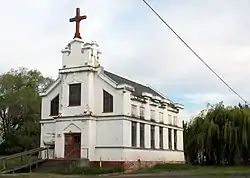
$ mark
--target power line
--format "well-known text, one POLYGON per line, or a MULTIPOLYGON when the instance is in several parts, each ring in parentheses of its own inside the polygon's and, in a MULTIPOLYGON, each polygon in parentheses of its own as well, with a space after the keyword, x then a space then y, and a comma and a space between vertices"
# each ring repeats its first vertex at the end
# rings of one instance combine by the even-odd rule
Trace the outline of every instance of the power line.
POLYGON ((244 101, 245 104, 249 105, 247 101, 238 93, 221 77, 202 59, 186 42, 178 35, 176 31, 174 31, 172 27, 155 11, 149 4, 149 3, 146 2, 146 0, 142 0, 152 11, 170 30, 179 38, 192 53, 207 67, 214 75, 220 79, 222 83, 223 83, 237 96, 243 101, 244 101))

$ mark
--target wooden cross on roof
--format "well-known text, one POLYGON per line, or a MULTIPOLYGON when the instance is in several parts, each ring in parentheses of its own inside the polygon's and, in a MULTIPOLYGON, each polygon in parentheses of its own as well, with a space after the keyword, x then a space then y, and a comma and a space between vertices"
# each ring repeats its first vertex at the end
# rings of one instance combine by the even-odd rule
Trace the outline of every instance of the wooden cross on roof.
POLYGON ((81 16, 80 13, 80 8, 76 8, 76 16, 74 18, 70 18, 69 20, 70 22, 74 22, 76 23, 76 27, 75 31, 76 29, 75 33, 74 38, 80 38, 81 40, 80 29, 80 21, 88 18, 87 17, 86 15, 81 16))

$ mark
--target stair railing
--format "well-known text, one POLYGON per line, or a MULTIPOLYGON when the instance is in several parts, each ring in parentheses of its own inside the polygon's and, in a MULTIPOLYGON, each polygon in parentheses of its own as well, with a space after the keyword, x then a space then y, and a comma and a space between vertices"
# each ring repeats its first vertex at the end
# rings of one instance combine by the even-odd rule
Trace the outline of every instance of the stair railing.
POLYGON ((0 166, 1 164, 0 172, 4 172, 6 170, 14 170, 19 168, 17 167, 23 167, 23 165, 28 165, 28 166, 31 172, 31 167, 33 162, 38 160, 41 159, 43 159, 38 155, 41 155, 41 152, 46 151, 46 158, 44 159, 48 159, 49 157, 49 148, 36 148, 30 150, 18 153, 12 155, 6 156, 0 158, 0 166), (35 156, 31 156, 35 154, 38 154, 35 156))

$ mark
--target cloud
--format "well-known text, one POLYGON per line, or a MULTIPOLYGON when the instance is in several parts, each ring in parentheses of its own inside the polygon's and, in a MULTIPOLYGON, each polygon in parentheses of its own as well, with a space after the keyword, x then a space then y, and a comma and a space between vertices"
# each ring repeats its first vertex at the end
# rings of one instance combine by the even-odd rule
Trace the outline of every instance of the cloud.
MULTIPOLYGON (((185 105, 186 117, 206 106, 206 101, 217 102, 223 100, 227 103, 234 104, 240 101, 237 97, 216 78, 173 34, 141 1, 128 0, 124 1, 118 0, 100 0, 52 1, 46 0, 38 2, 27 0, 21 2, 11 0, 3 2, 0 7, 1 33, 0 53, 1 57, 0 72, 22 66, 39 69, 44 75, 56 77, 58 70, 61 66, 61 50, 72 38, 74 34, 74 24, 69 24, 68 19, 74 16, 76 7, 80 7, 82 13, 88 16, 87 20, 83 21, 81 27, 81 32, 84 40, 89 41, 94 40, 98 42, 103 53, 100 60, 102 65, 107 69, 135 80, 153 86, 170 98, 185 105)), ((237 91, 248 100, 250 99, 248 79, 250 74, 249 66, 250 50, 250 22, 248 18, 250 14, 249 10, 250 2, 246 0, 197 1, 191 0, 187 2, 179 0, 171 1, 157 0, 159 1, 147 0, 163 17, 204 59, 214 69, 237 91)))

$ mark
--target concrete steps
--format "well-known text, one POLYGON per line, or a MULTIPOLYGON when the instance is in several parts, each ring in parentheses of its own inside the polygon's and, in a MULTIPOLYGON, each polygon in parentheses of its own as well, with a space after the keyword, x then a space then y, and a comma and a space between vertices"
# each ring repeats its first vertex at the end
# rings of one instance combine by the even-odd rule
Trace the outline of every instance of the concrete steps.
POLYGON ((87 159, 50 159, 45 162, 40 164, 37 169, 34 169, 33 172, 44 173, 53 173, 64 170, 64 169, 77 166, 84 167, 88 166, 89 164, 89 160, 87 159))

